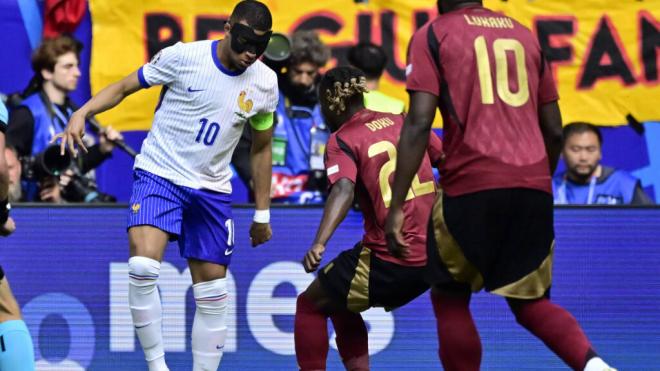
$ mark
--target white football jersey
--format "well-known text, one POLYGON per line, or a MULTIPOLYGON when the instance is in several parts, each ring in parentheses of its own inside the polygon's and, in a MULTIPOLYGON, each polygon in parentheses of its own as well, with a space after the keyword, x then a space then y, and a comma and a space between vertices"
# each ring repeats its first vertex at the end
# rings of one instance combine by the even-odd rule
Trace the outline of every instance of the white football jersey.
POLYGON ((137 71, 142 86, 163 85, 159 101, 156 107, 152 127, 136 159, 134 167, 145 170, 185 187, 231 193, 231 170, 229 166, 233 152, 249 119, 256 114, 274 112, 278 102, 277 78, 274 72, 259 60, 243 71, 231 72, 221 65, 216 53, 218 41, 209 40, 187 43, 179 43, 163 49, 137 71))

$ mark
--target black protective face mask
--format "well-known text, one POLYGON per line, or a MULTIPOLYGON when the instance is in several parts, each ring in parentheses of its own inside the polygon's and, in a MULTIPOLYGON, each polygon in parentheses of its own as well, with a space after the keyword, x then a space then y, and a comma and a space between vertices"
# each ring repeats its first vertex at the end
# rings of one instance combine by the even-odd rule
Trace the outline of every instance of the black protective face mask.
POLYGON ((271 30, 262 35, 257 35, 251 27, 238 23, 234 23, 231 28, 231 49, 238 54, 248 51, 257 55, 257 57, 261 56, 265 51, 268 45, 272 32, 271 30))

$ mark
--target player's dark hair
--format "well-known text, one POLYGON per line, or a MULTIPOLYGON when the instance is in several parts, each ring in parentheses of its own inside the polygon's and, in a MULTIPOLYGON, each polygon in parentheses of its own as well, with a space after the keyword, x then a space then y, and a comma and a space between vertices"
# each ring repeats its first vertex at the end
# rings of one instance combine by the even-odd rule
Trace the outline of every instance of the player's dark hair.
POLYGON ((330 50, 320 39, 316 31, 309 30, 303 30, 294 32, 291 38, 291 56, 289 61, 289 65, 294 66, 304 63, 310 63, 318 67, 323 67, 329 59, 331 54, 330 50))
POLYGON ((447 9, 452 9, 457 6, 462 4, 469 3, 474 3, 483 4, 482 0, 437 0, 437 8, 439 13, 443 13, 441 11, 441 2, 445 7, 447 9))
POLYGON ((567 125, 563 128, 563 146, 570 136, 577 134, 580 134, 588 132, 594 133, 597 136, 599 144, 602 145, 603 140, 602 135, 598 127, 592 124, 584 122, 574 122, 567 125))
POLYGON ((351 65, 363 71, 368 79, 378 79, 382 74, 386 66, 388 59, 384 51, 380 46, 368 42, 366 43, 360 43, 350 48, 347 55, 347 59, 351 65))
POLYGON ((252 28, 261 31, 269 31, 272 27, 272 17, 270 11, 266 5, 256 0, 243 0, 235 6, 230 17, 230 23, 234 24, 239 22, 244 21, 252 28))
POLYGON ((353 67, 338 67, 330 70, 323 77, 319 86, 319 92, 320 98, 328 103, 329 110, 339 115, 349 107, 355 104, 363 104, 363 93, 367 91, 366 84, 366 78, 363 72, 353 67))

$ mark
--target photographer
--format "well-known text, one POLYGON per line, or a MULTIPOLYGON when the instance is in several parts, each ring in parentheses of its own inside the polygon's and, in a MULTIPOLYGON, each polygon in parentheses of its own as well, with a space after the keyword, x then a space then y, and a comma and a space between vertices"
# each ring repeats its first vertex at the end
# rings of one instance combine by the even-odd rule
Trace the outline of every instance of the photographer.
POLYGON ((636 205, 653 205, 654 201, 644 191, 639 180, 631 174, 623 170, 601 165, 603 137, 598 127, 592 124, 581 122, 573 122, 563 127, 563 140, 562 155, 567 169, 553 177, 554 204, 619 205, 627 204, 636 205))
MULTIPOLYGON (((41 201, 48 202, 113 201, 110 196, 105 197, 97 191, 92 170, 109 158, 114 147, 113 140, 122 139, 121 134, 109 127, 99 132, 99 144, 91 146, 88 153, 83 153, 68 164, 61 164, 62 159, 51 158, 60 154, 47 152, 54 135, 64 130, 69 118, 76 108, 73 102, 69 99, 68 94, 76 89, 80 75, 78 64, 82 44, 67 35, 50 39, 45 39, 32 55, 32 65, 35 75, 25 92, 21 95, 22 101, 18 102, 14 98, 7 135, 7 141, 17 152, 23 168, 23 197, 25 201, 41 201), (60 182, 59 174, 68 167, 70 178, 67 186, 60 182), (59 163, 63 168, 44 168, 44 163, 59 163)), ((86 136, 86 140, 91 141, 91 136, 86 136)))
MULTIPOLYGON (((330 132, 323 119, 318 101, 317 90, 321 75, 320 70, 330 58, 330 49, 322 43, 315 31, 297 31, 291 37, 289 58, 283 63, 284 67, 278 74, 278 82, 280 93, 272 144, 273 170, 271 197, 273 203, 308 204, 323 203, 326 195, 326 181, 323 160, 325 148, 330 132)), ((245 132, 234 154, 232 161, 242 180, 251 188, 251 176, 249 166, 246 160, 249 156, 250 140, 245 132)), ((268 50, 265 57, 268 58, 268 50)))
POLYGON ((4 152, 5 157, 8 170, 8 199, 10 203, 13 203, 22 201, 21 176, 22 172, 21 165, 18 159, 18 155, 14 147, 6 146, 4 152))

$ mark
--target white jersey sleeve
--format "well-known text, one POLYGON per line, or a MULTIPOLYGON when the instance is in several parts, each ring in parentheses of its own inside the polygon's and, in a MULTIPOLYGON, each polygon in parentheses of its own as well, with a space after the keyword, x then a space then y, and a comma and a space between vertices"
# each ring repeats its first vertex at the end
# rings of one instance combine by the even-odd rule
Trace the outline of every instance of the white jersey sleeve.
POLYGON ((140 83, 143 88, 148 88, 154 85, 167 85, 175 81, 179 68, 181 47, 184 43, 178 42, 176 44, 165 48, 160 51, 152 58, 150 62, 142 66, 138 71, 138 76, 140 83))
POLYGON ((279 99, 279 93, 277 81, 277 78, 275 77, 274 83, 270 82, 270 89, 266 93, 266 103, 263 108, 259 113, 270 113, 274 112, 277 108, 278 103, 279 99))

